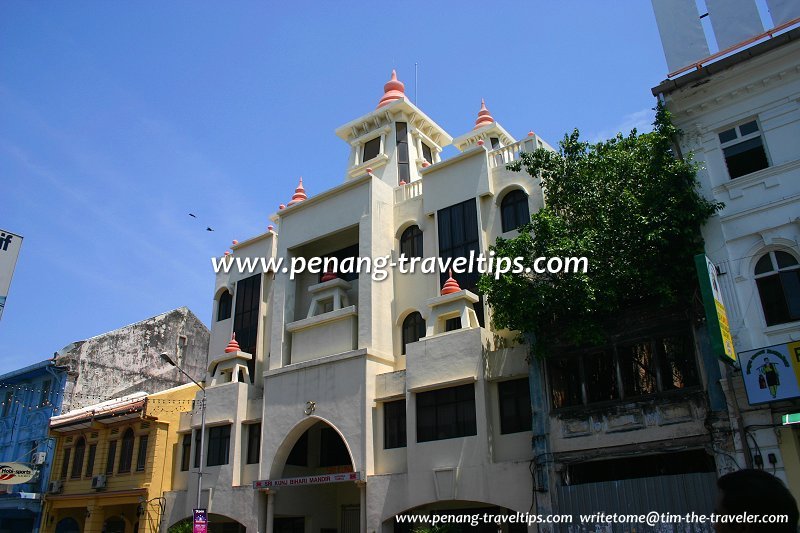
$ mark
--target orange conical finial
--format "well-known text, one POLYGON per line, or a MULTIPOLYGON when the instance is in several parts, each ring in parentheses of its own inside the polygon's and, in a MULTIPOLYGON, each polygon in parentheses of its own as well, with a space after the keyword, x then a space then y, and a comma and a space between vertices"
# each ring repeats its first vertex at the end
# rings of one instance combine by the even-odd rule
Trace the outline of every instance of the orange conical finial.
POLYGON ((449 277, 444 284, 441 290, 441 295, 445 295, 450 294, 461 291, 461 289, 458 283, 452 276, 452 269, 449 272, 449 277))
POLYGON ((235 331, 232 336, 231 340, 226 347, 224 351, 227 353, 237 352, 240 351, 240 347, 235 337, 235 331))
POLYGON ((291 200, 288 204, 289 207, 295 204, 303 201, 307 199, 307 195, 304 190, 302 177, 299 178, 299 183, 291 200))
POLYGON ((380 100, 376 108, 379 108, 388 104, 394 101, 405 97, 404 90, 404 84, 397 79, 396 71, 392 70, 391 80, 384 85, 384 95, 380 100))
POLYGON ((482 127, 490 124, 494 122, 494 118, 492 117, 485 104, 484 98, 481 102, 481 108, 479 112, 476 120, 474 129, 478 129, 482 127))
POLYGON ((333 280, 338 278, 337 274, 333 271, 331 270, 327 270, 323 275, 320 281, 321 282, 325 282, 333 280))

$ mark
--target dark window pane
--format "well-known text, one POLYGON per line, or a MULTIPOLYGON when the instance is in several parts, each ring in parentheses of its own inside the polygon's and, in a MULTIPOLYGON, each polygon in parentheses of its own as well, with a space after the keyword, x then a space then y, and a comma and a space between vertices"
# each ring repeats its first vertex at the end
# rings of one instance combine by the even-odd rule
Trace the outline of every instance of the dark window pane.
POLYGON ((618 350, 619 363, 623 382, 623 391, 626 398, 630 398, 657 392, 655 364, 653 350, 653 342, 646 341, 626 346, 621 346, 618 350))
POLYGON ((770 255, 771 254, 766 254, 758 260, 754 270, 755 275, 767 273, 773 271, 774 269, 770 255))
POLYGON ((42 384, 41 394, 39 400, 39 407, 43 407, 49 405, 49 398, 51 389, 52 381, 50 380, 45 380, 42 384))
POLYGON ((260 462, 260 447, 261 425, 260 423, 247 425, 247 434, 248 438, 247 445, 247 449, 246 464, 255 464, 260 462))
POLYGON ((697 369, 692 340, 689 335, 675 335, 659 339, 658 344, 661 372, 662 390, 679 389, 699 384, 697 369))
POLYGON ((740 125, 739 128, 741 135, 743 136, 759 131, 759 129, 756 120, 740 125))
POLYGON ((492 150, 500 148, 500 146, 499 139, 495 137, 490 137, 490 143, 492 150))
POLYGON ((586 378, 586 386, 587 400, 589 403, 600 402, 618 399, 620 396, 616 376, 616 370, 611 353, 605 352, 596 352, 588 355, 583 358, 584 369, 586 378))
POLYGON ((785 323, 791 321, 789 311, 786 300, 784 297, 783 286, 781 282, 781 278, 779 274, 772 275, 757 279, 756 282, 762 305, 766 321, 768 326, 785 323))
POLYGON ((148 441, 149 440, 148 435, 142 435, 139 439, 139 444, 137 456, 137 460, 136 471, 144 471, 146 466, 148 441))
POLYGON ((182 449, 181 462, 180 471, 188 471, 189 469, 191 453, 191 433, 183 434, 182 441, 182 449))
POLYGON ((109 448, 107 458, 105 471, 106 475, 111 475, 113 472, 113 466, 115 461, 117 442, 116 440, 109 442, 109 448))
POLYGON ((526 223, 530 222, 530 218, 528 202, 528 196, 524 191, 517 189, 506 194, 501 203, 501 211, 502 231, 505 232, 514 230, 526 223))
POLYGON ((364 144, 362 160, 362 163, 370 160, 379 155, 380 151, 380 137, 375 137, 377 138, 372 139, 364 144))
POLYGON ((230 293, 226 290, 219 296, 217 321, 224 320, 230 318, 231 314, 232 306, 232 297, 230 293))
POLYGON ((456 317, 445 320, 445 332, 448 332, 458 330, 462 328, 461 317, 456 317))
POLYGON ((388 449, 401 447, 405 447, 407 443, 406 438, 406 404, 404 399, 383 403, 384 415, 384 448, 388 449))
POLYGON ((66 479, 69 471, 69 463, 71 451, 71 448, 63 450, 64 452, 60 479, 66 479))
MULTIPOLYGON (((353 266, 359 255, 359 244, 355 244, 325 255, 323 261, 326 257, 337 258, 336 264, 340 264, 345 260, 349 258, 354 258, 353 266)), ((338 277, 346 281, 352 281, 358 279, 358 273, 353 271, 345 273, 337 273, 338 277)), ((324 273, 320 271, 319 278, 320 282, 324 274, 324 273)), ((356 270, 354 266, 351 270, 356 270)))
POLYGON ((417 441, 422 442, 468 436, 477 434, 475 412, 474 383, 462 386, 446 388, 417 394, 417 441))
POLYGON ((720 132, 719 137, 721 143, 725 143, 736 139, 737 137, 736 130, 733 128, 720 132))
POLYGON ((761 137, 759 136, 723 149, 724 156, 729 173, 731 179, 751 173, 760 170, 769 166, 767 160, 761 137))
POLYGON ((96 456, 97 445, 93 444, 89 446, 86 470, 85 475, 90 478, 93 475, 95 458, 96 456))
POLYGON ((225 425, 223 426, 216 426, 209 429, 208 448, 206 466, 216 466, 228 464, 229 460, 231 425, 225 425))
POLYGON ((408 227, 402 234, 400 241, 400 252, 408 258, 415 257, 423 257, 423 234, 419 227, 415 225, 408 227))
POLYGON ((581 388, 580 361, 577 357, 571 357, 567 358, 550 360, 548 367, 549 371, 552 404, 554 409, 579 405, 583 404, 581 388))
POLYGON ((427 162, 432 164, 433 162, 432 151, 430 147, 426 144, 422 142, 422 149, 423 157, 427 162))
POLYGON ((420 313, 418 312, 413 312, 404 319, 402 329, 402 354, 406 354, 406 346, 411 343, 419 341, 419 339, 425 337, 425 322, 420 313))
POLYGON ((131 428, 127 428, 122 437, 118 471, 121 473, 130 472, 132 463, 134 442, 134 434, 131 428))
POLYGON ((410 179, 409 168, 409 157, 407 137, 407 124, 404 122, 397 122, 396 125, 397 158, 398 164, 398 181, 403 181, 408 183, 410 179))
MULTIPOLYGON (((471 251, 477 256, 480 252, 477 219, 477 208, 475 199, 471 199, 437 211, 439 255, 442 259, 464 257, 468 259, 471 251)), ((457 280, 461 288, 477 293, 477 282, 480 276, 475 268, 474 272, 459 274, 457 280)), ((483 298, 473 305, 480 325, 483 326, 483 298)), ((440 287, 444 284, 448 276, 448 272, 440 272, 440 287)))
POLYGON ((248 362, 248 367, 251 383, 255 376, 255 364, 258 335, 259 308, 261 300, 261 274, 257 274, 237 282, 236 293, 236 303, 234 311, 233 328, 242 351, 249 353, 253 356, 248 362))
POLYGON ((80 437, 77 442, 74 449, 75 450, 71 474, 71 478, 80 478, 82 473, 84 457, 85 453, 85 439, 82 437, 80 437))
POLYGON ((329 427, 323 427, 320 432, 320 459, 319 464, 321 467, 344 466, 352 464, 349 453, 345 444, 338 433, 333 429, 329 427))
POLYGON ((781 269, 788 268, 793 266, 798 265, 798 261, 790 254, 786 252, 780 251, 775 251, 774 253, 778 268, 781 269))
POLYGON ((201 435, 199 430, 195 430, 194 433, 195 445, 194 450, 195 448, 193 466, 195 468, 199 468, 200 462, 201 452, 200 447, 201 449, 201 435))
POLYGON ((522 378, 498 383, 498 388, 501 434, 506 434, 526 431, 530 431, 532 426, 532 413, 528 378, 522 378))
POLYGON ((800 320, 800 269, 780 272, 780 277, 785 299, 787 304, 788 313, 790 321, 800 320))

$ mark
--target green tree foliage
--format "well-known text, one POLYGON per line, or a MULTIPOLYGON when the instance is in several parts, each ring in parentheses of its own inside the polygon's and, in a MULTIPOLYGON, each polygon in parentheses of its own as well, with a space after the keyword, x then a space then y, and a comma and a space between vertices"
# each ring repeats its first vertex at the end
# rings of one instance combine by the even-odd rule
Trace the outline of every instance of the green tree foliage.
POLYGON ((193 521, 191 518, 187 518, 179 522, 168 528, 168 533, 191 533, 193 529, 193 521))
POLYGON ((703 250, 700 226, 723 205, 707 201, 697 191, 696 164, 674 157, 671 144, 680 132, 671 123, 669 112, 659 104, 652 133, 638 134, 635 129, 627 137, 620 134, 608 141, 592 144, 580 140, 578 129, 563 138, 558 153, 543 149, 524 154, 507 168, 518 171, 524 168, 534 181, 540 179, 545 196, 545 207, 531 217, 531 223, 520 229, 520 235, 512 239, 498 239, 493 249, 499 256, 524 257, 530 266, 537 257, 587 257, 589 262, 589 273, 535 274, 506 274, 497 279, 489 275, 482 276, 479 286, 492 308, 494 326, 535 334, 538 355, 545 355, 554 343, 581 344, 599 342, 602 338, 604 321, 615 312, 646 302, 662 306, 688 303, 696 285, 693 256, 703 250))

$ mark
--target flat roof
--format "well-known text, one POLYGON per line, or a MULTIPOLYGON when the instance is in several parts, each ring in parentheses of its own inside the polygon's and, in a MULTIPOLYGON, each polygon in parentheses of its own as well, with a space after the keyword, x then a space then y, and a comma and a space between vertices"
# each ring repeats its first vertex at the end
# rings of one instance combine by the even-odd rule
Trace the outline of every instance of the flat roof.
POLYGON ((775 49, 800 39, 800 26, 787 32, 772 37, 767 40, 723 58, 677 78, 664 80, 657 86, 651 89, 652 95, 667 94, 710 77, 752 58, 763 55, 775 49))

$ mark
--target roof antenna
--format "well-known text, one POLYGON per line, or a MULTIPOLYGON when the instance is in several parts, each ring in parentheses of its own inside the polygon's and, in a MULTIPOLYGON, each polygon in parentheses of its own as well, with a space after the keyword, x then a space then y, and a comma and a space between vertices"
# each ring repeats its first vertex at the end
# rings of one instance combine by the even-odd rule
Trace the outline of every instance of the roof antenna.
POLYGON ((419 63, 415 62, 415 81, 414 88, 415 86, 414 96, 415 94, 414 103, 415 105, 419 106, 418 97, 417 90, 418 92, 418 64, 419 63))

